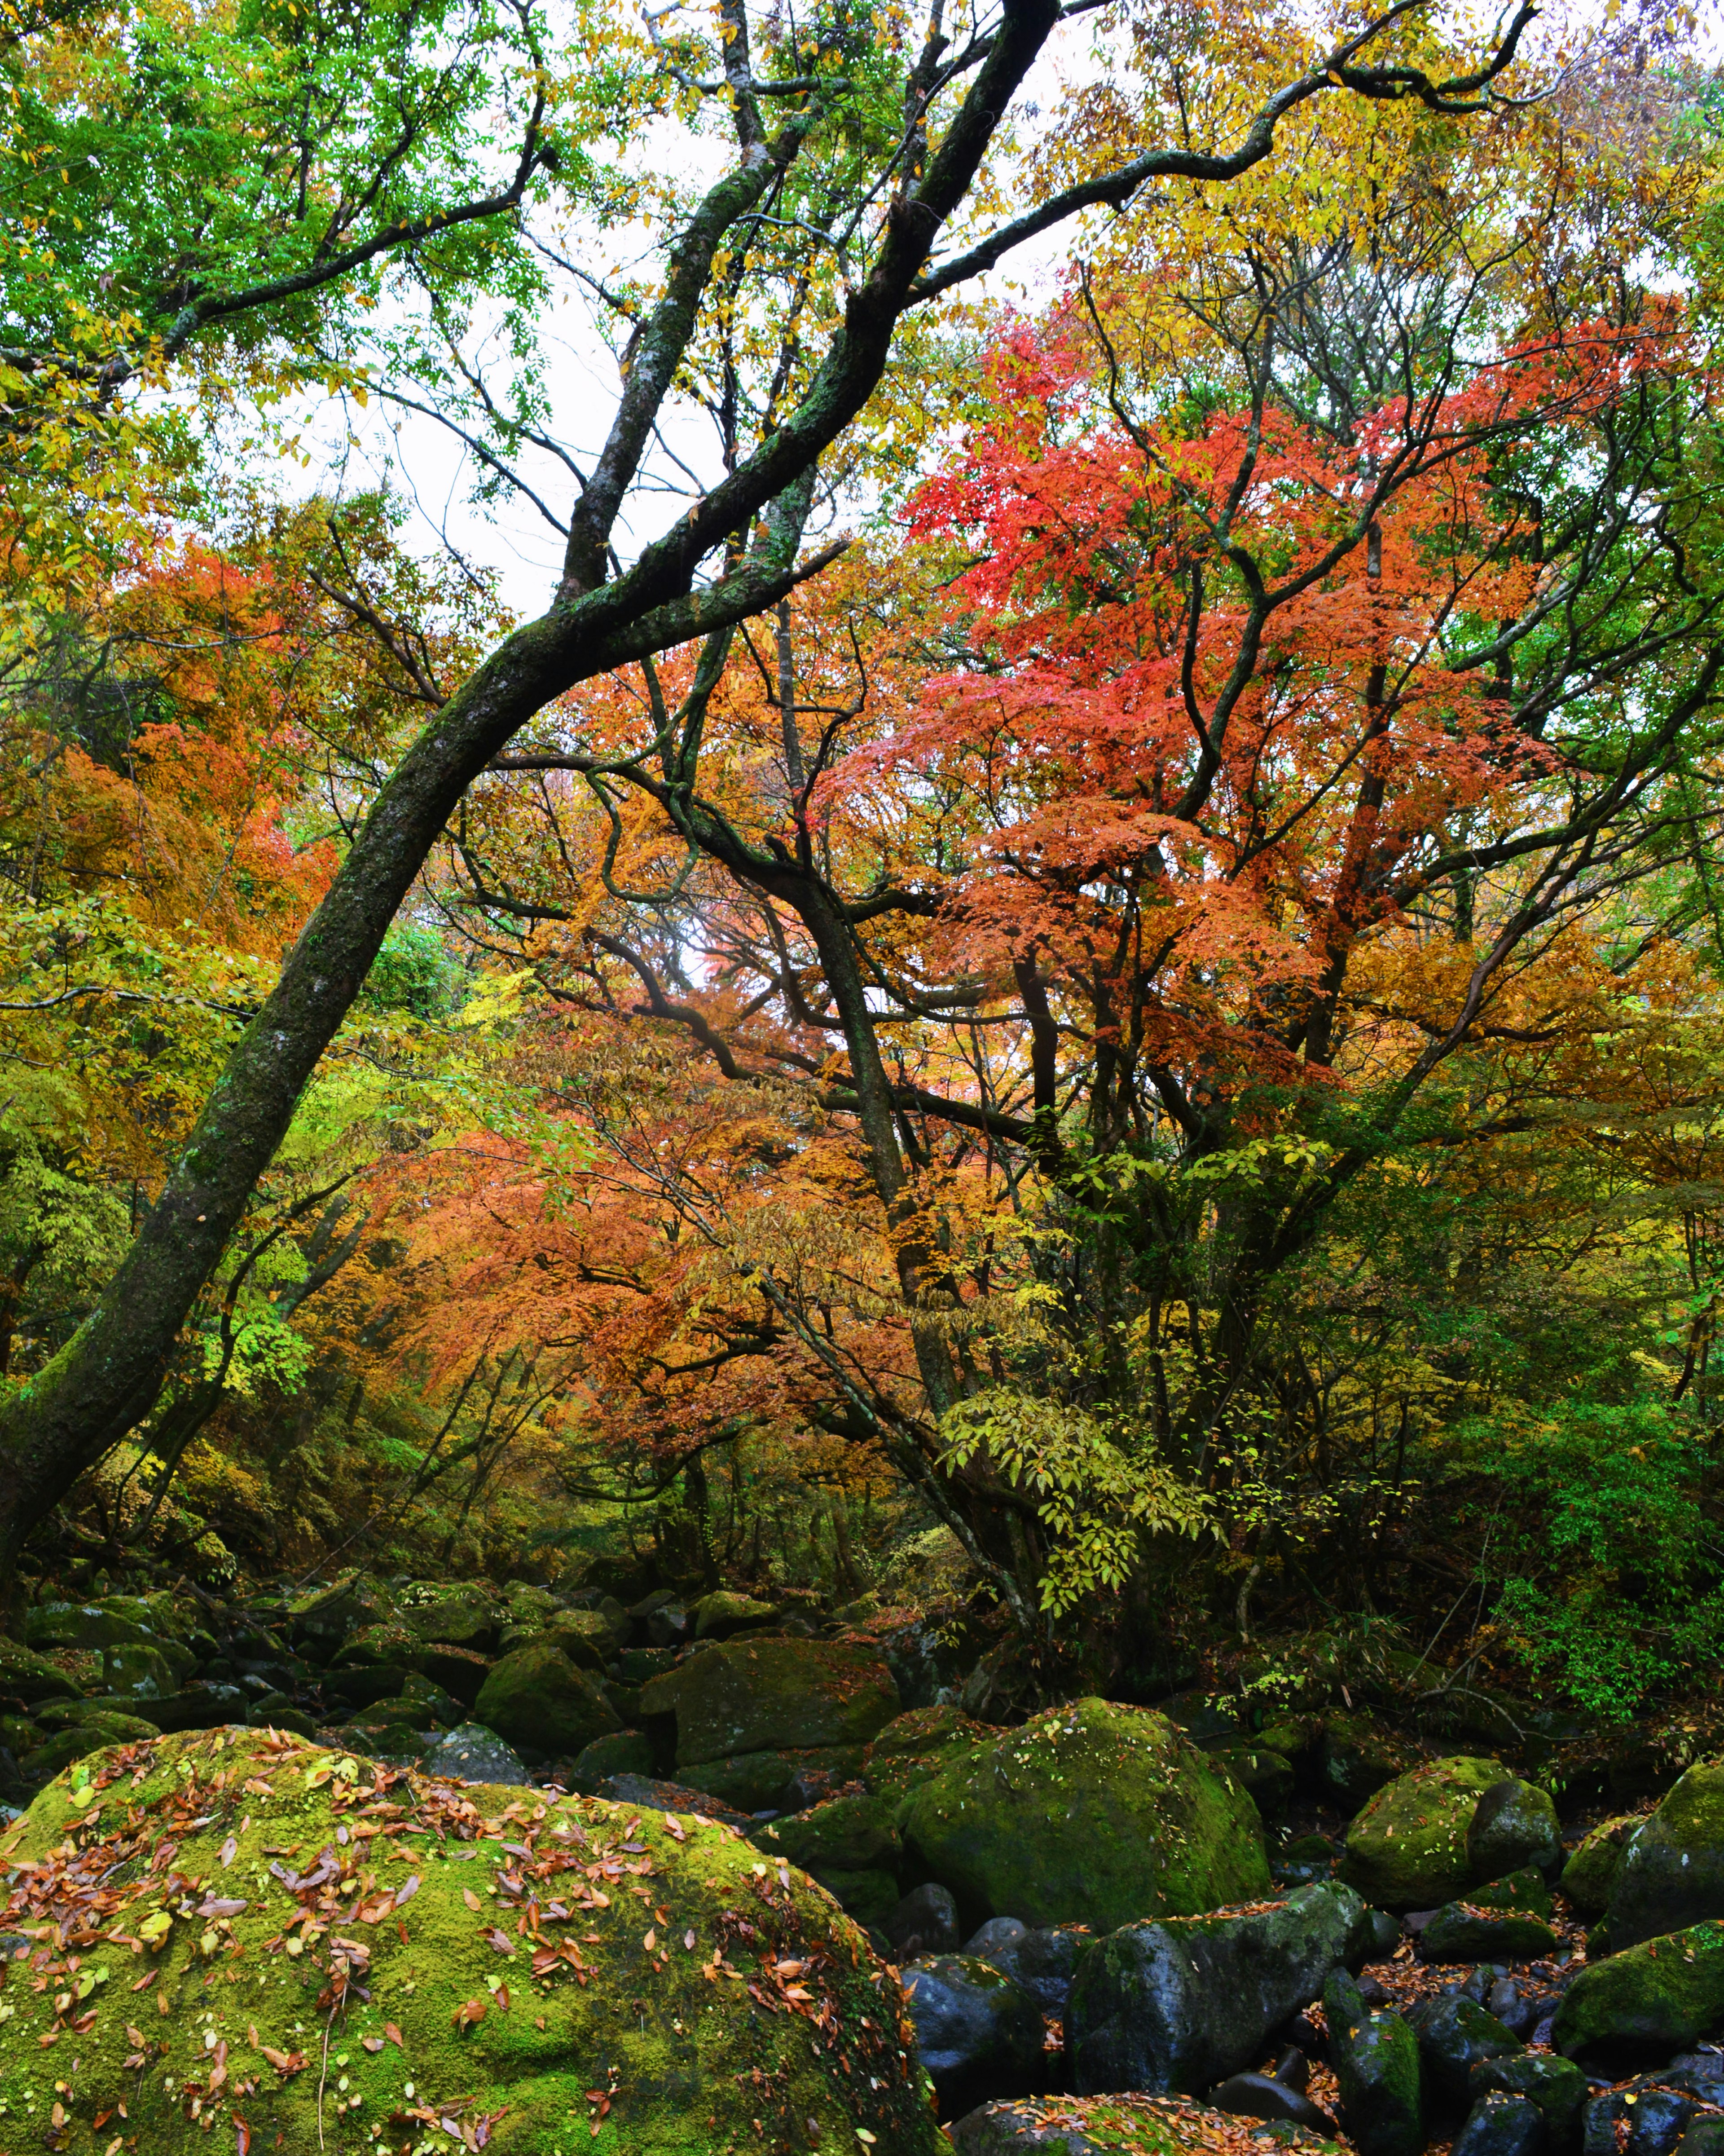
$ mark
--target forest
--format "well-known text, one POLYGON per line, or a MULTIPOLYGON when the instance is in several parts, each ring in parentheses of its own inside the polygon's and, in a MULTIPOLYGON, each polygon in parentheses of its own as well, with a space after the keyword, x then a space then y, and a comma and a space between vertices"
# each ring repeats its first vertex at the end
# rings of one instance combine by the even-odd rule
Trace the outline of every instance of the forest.
POLYGON ((1724 2156, 1724 69, 1716 19, 1655 0, 3 0, 0 131, 0 2150, 736 2156, 736 2151, 1145 2156, 1724 2156))

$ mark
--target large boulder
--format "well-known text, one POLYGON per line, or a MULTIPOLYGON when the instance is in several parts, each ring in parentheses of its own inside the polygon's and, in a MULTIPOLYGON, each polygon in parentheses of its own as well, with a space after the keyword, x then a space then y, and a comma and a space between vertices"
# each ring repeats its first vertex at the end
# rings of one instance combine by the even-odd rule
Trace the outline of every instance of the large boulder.
POLYGON ((1374 1902, 1396 1911, 1433 1907, 1453 1900, 1475 1880, 1467 1836, 1485 1794, 1511 1779, 1500 1761, 1460 1755, 1431 1762, 1388 1784, 1371 1799, 1349 1828, 1340 1876, 1374 1902))
POLYGON ((745 1813, 790 1809, 788 1794, 793 1785, 839 1787, 859 1775, 865 1754, 861 1747, 825 1747, 792 1750, 757 1751, 680 1766, 678 1772, 688 1785, 703 1789, 745 1813))
POLYGON ((1418 2038, 1427 2097, 1434 2109, 1457 2116, 1466 2112, 1475 2100, 1471 2076, 1483 2063, 1521 2054, 1523 2046, 1513 2033, 1474 1999, 1458 1993, 1422 2000, 1411 2009, 1407 2017, 1418 2038))
POLYGON ((1419 1935, 1419 1952, 1425 1961, 1440 1964, 1528 1962, 1557 1950, 1557 1933, 1547 1920, 1529 1911, 1485 1907, 1461 1902, 1447 1904, 1435 1912, 1419 1935))
POLYGON ((1270 1882, 1260 1818, 1249 1796, 1156 1712, 1091 1698, 1049 1711, 981 1747, 956 1747, 942 1768, 916 1791, 904 1825, 905 1840, 930 1874, 952 1889, 968 1922, 999 1913, 1036 1925, 1077 1922, 1102 1933, 1142 1917, 1193 1913, 1267 1893, 1270 1882))
POLYGON ((1029 1994, 989 1963, 948 1953, 935 1953, 910 1962, 902 1971, 907 2014, 915 2031, 921 2059, 934 2084, 942 2118, 958 2117, 988 2098, 1031 2093, 1040 2085, 1044 2072, 1044 2030, 1040 2011, 1029 1994))
POLYGON ((1690 1767, 1637 1830, 1625 1837, 1609 1881, 1600 1942, 1613 1953, 1707 1918, 1724 1917, 1724 1761, 1711 1760, 1690 1767))
POLYGON ((885 1658, 872 1648, 848 1642, 767 1636, 752 1640, 746 1635, 700 1650, 643 1686, 639 1709, 644 1718, 674 1716, 679 1768, 743 1753, 864 1745, 900 1712, 898 1691, 885 1658))
POLYGON ((1551 2041, 1557 2051, 1569 2057, 1592 2051, 1665 2052, 1724 2028, 1724 1922, 1710 1921, 1643 1942, 1584 1967, 1567 1989, 1555 2017, 1551 2041))
POLYGON ((690 2156, 695 2150, 824 2147, 936 2156, 942 2148, 893 1978, 820 1890, 714 1822, 519 1788, 461 1788, 263 1732, 226 1731, 135 1744, 81 1763, 43 1793, 8 1850, 13 1887, 0 1927, 33 1934, 41 1981, 8 1984, 0 2095, 18 2143, 101 2150, 117 2123, 147 2156, 205 2156, 221 2147, 341 2155, 411 2143, 532 2156, 578 2146, 599 2156, 690 2156))
POLYGON ((381 1584, 357 1569, 341 1576, 326 1585, 310 1589, 289 1603, 284 1614, 287 1630, 296 1645, 316 1659, 326 1660, 354 1633, 387 1621, 392 1613, 389 1594, 381 1584))
POLYGON ((1550 1871, 1560 1865, 1562 1854, 1560 1831, 1552 1797, 1542 1786, 1510 1778, 1487 1789, 1475 1809, 1467 1830, 1467 1856, 1473 1881, 1491 1882, 1528 1866, 1550 1871))
POLYGON ((1282 1901, 1200 1916, 1146 1920, 1121 1928, 1100 1941, 1081 1961, 1071 1996, 1066 2028, 1073 2084, 1081 2092, 1130 2090, 1193 2092, 1258 2063, 1272 2032, 1318 1997, 1328 1976, 1339 1965, 1362 1958, 1371 1938, 1367 1910, 1358 1895, 1342 1885, 1322 1884, 1302 1887, 1282 1901))
POLYGON ((1550 2146, 1557 2150, 1568 2147, 1573 2139, 1590 2086, 1583 2071, 1571 2061, 1547 2053, 1527 2051, 1480 2061, 1469 2071, 1469 2088, 1475 2099, 1493 2091, 1524 2097, 1534 2104, 1544 2119, 1550 2146))
POLYGON ((474 1717, 523 1753, 560 1757, 577 1755, 597 1737, 619 1730, 623 1722, 593 1681, 564 1656, 553 1635, 545 1635, 496 1661, 486 1676, 475 1705, 474 1717))
POLYGON ((1078 1967, 1097 1942, 1089 1928, 1078 1924, 1029 1928, 1013 1919, 991 1919, 964 1947, 963 1951, 993 1963, 1032 1994, 1044 2015, 1065 2021, 1078 1967))

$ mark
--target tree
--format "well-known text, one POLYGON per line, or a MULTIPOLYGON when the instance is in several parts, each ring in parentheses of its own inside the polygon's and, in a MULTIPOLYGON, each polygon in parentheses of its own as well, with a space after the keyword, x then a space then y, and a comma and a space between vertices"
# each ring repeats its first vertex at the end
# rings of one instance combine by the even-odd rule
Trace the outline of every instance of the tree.
POLYGON ((1399 136, 1373 123, 1301 148, 1306 198, 1239 189, 1224 223, 1126 235, 1047 320, 999 338, 961 454, 915 507, 931 565, 870 629, 866 583, 843 586, 849 620, 798 598, 771 650, 719 632, 680 670, 587 697, 498 770, 538 780, 529 813, 500 776, 452 838, 459 906, 521 946, 552 992, 685 1031, 726 1081, 803 1083, 807 1114, 853 1116, 918 1376, 911 1389, 876 1326, 834 1346, 827 1292, 740 1230, 700 1176, 662 1194, 730 1245, 754 1292, 731 1337, 794 1336, 841 1412, 951 1505, 1003 1592, 1068 1597, 1119 1571, 1142 1527, 1182 1527, 1229 1496, 1248 1540, 1265 1521, 1256 1435, 1286 1373, 1265 1355, 1265 1306, 1360 1178, 1501 1133, 1505 1119, 1443 1075, 1512 1040, 1550 1041, 1636 983, 1704 911, 1710 819, 1694 784, 1718 759, 1724 593, 1717 583, 1709 331, 1629 271, 1636 253, 1680 246, 1706 167, 1682 151, 1626 170, 1533 115, 1480 141, 1423 124, 1399 136), (930 651, 917 618, 936 583, 952 591, 942 649, 930 651), (603 848, 609 906, 560 880, 603 848), (1013 1281, 1039 1322, 1007 1325, 1013 1281), (1361 158, 1376 167, 1367 213, 1352 182, 1361 158))
MULTIPOLYGON (((1088 205, 1128 202, 1156 176, 1226 182, 1265 160, 1283 119, 1333 90, 1444 112, 1481 110, 1532 17, 1526 5, 1484 60, 1450 69, 1408 0, 1344 38, 1269 98, 1231 149, 1162 146, 1100 168, 952 254, 935 253, 970 192, 1024 74, 1060 18, 1053 0, 1008 0, 998 23, 952 49, 935 15, 918 49, 834 9, 789 36, 757 28, 728 0, 713 30, 646 49, 608 18, 582 17, 575 50, 553 54, 534 16, 423 15, 413 8, 264 21, 212 61, 221 82, 264 82, 274 110, 254 123, 249 90, 215 131, 235 187, 213 225, 176 188, 132 197, 108 184, 104 157, 84 162, 140 301, 126 321, 154 367, 225 347, 257 367, 285 346, 303 370, 328 326, 372 299, 379 264, 432 266, 425 320, 440 330, 440 292, 483 290, 463 269, 555 165, 577 173, 579 205, 598 218, 633 212, 591 153, 608 127, 666 109, 721 116, 728 138, 721 176, 677 208, 656 284, 617 305, 634 319, 613 420, 563 518, 563 574, 550 611, 515 631, 455 687, 422 684, 435 713, 388 779, 269 997, 228 1060, 187 1147, 100 1301, 71 1344, 8 1405, 0 1439, 0 1539, 7 1552, 72 1479, 151 1409, 176 1336, 429 850, 468 786, 532 716, 577 682, 771 608, 820 565, 797 558, 822 456, 862 413, 885 367, 898 320, 1088 205), (710 356, 731 418, 723 476, 625 568, 613 563, 623 515, 674 386, 710 356), (520 126, 509 172, 482 197, 449 198, 473 126, 500 80, 520 126), (566 147, 553 138, 548 113, 559 98, 575 113, 566 147), (138 200, 167 205, 167 226, 136 221, 138 200), (451 48, 480 56, 468 70, 445 65, 451 48), (741 335, 752 319, 771 326, 765 343, 741 335)), ((39 256, 21 271, 38 311, 14 299, 15 359, 102 409, 135 370, 130 351, 62 333, 80 301, 43 273, 39 256)), ((85 111, 82 80, 56 106, 19 108, 33 157, 85 111)), ((177 112, 149 109, 141 129, 156 140, 177 112)), ((530 429, 531 411, 508 418, 504 438, 530 429)), ((38 237, 51 212, 44 198, 30 213, 38 237)))

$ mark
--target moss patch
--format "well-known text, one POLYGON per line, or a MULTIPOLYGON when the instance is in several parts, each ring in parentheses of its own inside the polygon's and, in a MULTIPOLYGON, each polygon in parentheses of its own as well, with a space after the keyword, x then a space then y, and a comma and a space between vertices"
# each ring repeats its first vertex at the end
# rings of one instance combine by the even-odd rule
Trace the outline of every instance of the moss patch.
POLYGON ((1016 1916, 1032 1925, 1081 1922, 1100 1934, 1146 1916, 1195 1913, 1267 1893, 1270 1879, 1258 1812, 1248 1794, 1188 1743, 1162 1714, 1090 1698, 1044 1713, 983 1747, 963 1749, 913 1795, 904 1838, 931 1873, 957 1896, 967 1922, 993 1914, 1016 1916))
POLYGON ((1629 1814, 1608 1820, 1590 1830, 1568 1860, 1558 1881, 1562 1892, 1583 1916, 1592 1919, 1602 1915, 1609 1900, 1610 1887, 1628 1838, 1643 1824, 1640 1815, 1629 1814))
POLYGON ((1509 1779, 1501 1762, 1461 1754, 1438 1760, 1399 1777, 1373 1795, 1349 1829, 1340 1876, 1376 1903, 1393 1910, 1432 1907, 1454 1899, 1467 1887, 1471 1875, 1467 1834, 1484 1791, 1509 1779))
POLYGON ((1713 1921, 1651 1939, 1584 1968, 1564 1994, 1554 2020, 1552 2040, 1555 2049, 1568 2057, 1595 2048, 1670 2051, 1724 2026, 1724 1922, 1713 1921))
POLYGON ((501 2156, 722 2156, 725 2151, 856 2150, 863 2128, 884 2148, 930 2156, 940 2147, 894 1979, 823 1891, 716 1823, 523 1789, 454 1786, 264 1732, 233 1729, 167 1737, 100 1753, 51 1784, 0 1849, 13 1889, 0 1926, 29 1942, 0 1991, 0 2132, 35 2146, 62 2123, 67 2150, 102 2148, 125 2101, 125 2132, 152 2156, 244 2146, 346 2156, 449 2145, 443 2119, 501 2156))

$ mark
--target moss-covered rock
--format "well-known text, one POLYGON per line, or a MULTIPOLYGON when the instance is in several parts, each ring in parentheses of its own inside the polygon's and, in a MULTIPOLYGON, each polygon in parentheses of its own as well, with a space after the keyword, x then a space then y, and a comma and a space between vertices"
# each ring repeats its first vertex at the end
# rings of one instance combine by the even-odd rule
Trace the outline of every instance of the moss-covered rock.
POLYGON ((775 1750, 733 1755, 725 1759, 694 1763, 678 1769, 687 1785, 706 1791, 745 1813, 775 1809, 785 1801, 785 1792, 798 1776, 823 1777, 834 1786, 859 1775, 864 1755, 862 1747, 834 1747, 793 1750, 775 1750))
POLYGON ((1128 2094, 1009 2099, 990 2102, 954 2123, 948 2131, 960 2156, 1273 2156, 1275 2150, 1296 2148, 1338 2156, 1341 2146, 1305 2128, 1231 2116, 1178 2097, 1128 2094))
POLYGON ((752 1639, 746 1635, 704 1649, 643 1686, 639 1710, 644 1717, 675 1715, 679 1768, 746 1753, 865 1744, 900 1711, 896 1686, 884 1656, 872 1647, 852 1643, 772 1636, 752 1639))
POLYGON ((546 2156, 557 2148, 604 2156, 712 2156, 725 2149, 826 2147, 936 2156, 942 2145, 900 2017, 900 1993, 859 1932, 818 1889, 716 1824, 523 1789, 461 1789, 260 1732, 218 1732, 108 1751, 53 1784, 6 1845, 15 1887, 0 1925, 34 1937, 33 1971, 13 1969, 0 2059, 0 2102, 19 2143, 102 2148, 92 2122, 126 2105, 126 2135, 150 2156, 205 2156, 217 2146, 347 2156, 376 2147, 487 2145, 495 2156, 546 2156))
POLYGON ((402 1622, 420 1640, 465 1647, 482 1653, 495 1645, 503 1620, 495 1604, 477 1590, 465 1589, 402 1610, 402 1622))
POLYGON ((616 1657, 617 1637, 610 1620, 600 1611, 577 1609, 554 1611, 542 1629, 556 1639, 571 1657, 583 1666, 603 1667, 616 1657))
POLYGON ((1724 1922, 1709 1921, 1637 1944, 1585 1967, 1566 1990, 1555 2018, 1551 2040, 1556 2050, 1569 2057, 1594 2049, 1669 2051, 1724 2027, 1724 1922))
POLYGON ((21 1771, 33 1782, 52 1778, 87 1755, 110 1746, 156 1736, 153 1724, 121 1712, 99 1710, 59 1730, 19 1762, 21 1771))
POLYGON ((1562 1858, 1561 1836, 1552 1799, 1545 1789, 1524 1780, 1509 1779, 1487 1790, 1475 1809, 1467 1832, 1467 1853, 1473 1882, 1489 1882, 1527 1866, 1552 1870, 1562 1858))
POLYGON ((1608 1903, 1610 1887, 1627 1841, 1644 1822, 1641 1815, 1626 1815, 1606 1820, 1589 1831, 1569 1857, 1558 1879, 1561 1890, 1583 1916, 1591 1919, 1602 1916, 1608 1903))
POLYGON ((1485 1909, 1524 1911, 1547 1920, 1553 1915, 1555 1903, 1544 1875, 1536 1868, 1527 1867, 1470 1891, 1465 1899, 1474 1907, 1485 1909))
POLYGON ((44 1655, 11 1640, 0 1638, 0 1695, 32 1706, 54 1697, 77 1696, 80 1687, 59 1666, 44 1655))
POLYGON ((1398 1778, 1373 1797, 1349 1828, 1340 1875, 1372 1901, 1394 1911, 1435 1907, 1453 1899, 1471 1882, 1472 1866, 1467 1845, 1468 1831, 1484 1793, 1510 1779, 1499 1760, 1460 1755, 1429 1763, 1398 1778))
POLYGON ((1212 1750, 1208 1755, 1215 1766, 1230 1774, 1251 1796, 1261 1814, 1278 1812, 1292 1796, 1296 1776, 1290 1762, 1280 1753, 1261 1748, 1227 1747, 1212 1750))
POLYGON ((523 1753, 562 1757, 577 1754, 597 1737, 620 1729, 620 1719, 587 1675, 572 1663, 549 1634, 502 1658, 490 1671, 475 1702, 475 1717, 523 1753))
POLYGON ((129 1643, 179 1646, 184 1625, 168 1596, 159 1594, 145 1597, 115 1595, 86 1603, 49 1601, 26 1609, 20 1629, 25 1643, 32 1647, 95 1649, 129 1643))
POLYGON ((1631 1837, 1626 1840, 1611 1878, 1602 1930, 1613 1952, 1711 1917, 1724 1917, 1724 1760, 1707 1760, 1689 1768, 1631 1837))
POLYGON ((1484 1907, 1470 1902, 1456 1902, 1439 1907, 1419 1936, 1419 1948, 1424 1958, 1432 1963, 1513 1962, 1530 1960, 1553 1951, 1559 1942, 1551 1923, 1529 1911, 1484 1907))
POLYGON ((1331 2062, 1338 2080, 1346 2133, 1362 2156, 1416 2156, 1424 2145, 1424 2102, 1419 2043, 1411 2027, 1398 2013, 1368 2008, 1351 1974, 1339 1969, 1327 1979, 1323 1994, 1331 2062))
POLYGON ((282 1615, 288 1634, 306 1653, 326 1661, 353 1633, 387 1620, 393 1614, 391 1597, 382 1584, 360 1570, 353 1570, 323 1587, 315 1588, 290 1600, 282 1615))
POLYGON ((1344 1815, 1352 1815, 1378 1792, 1417 1768, 1418 1754, 1398 1733, 1362 1716, 1336 1714, 1326 1718, 1319 1750, 1317 1771, 1325 1792, 1344 1815))
POLYGON ((600 1783, 612 1775, 628 1774, 651 1776, 657 1763, 650 1740, 639 1730, 623 1729, 593 1739, 574 1759, 572 1786, 579 1794, 596 1794, 600 1783))
POLYGON ((715 1590, 695 1604, 690 1612, 696 1640, 729 1638, 740 1631, 776 1622, 782 1614, 777 1605, 747 1594, 729 1590, 715 1590))
POLYGON ((956 1893, 967 1922, 1007 1914, 1032 1923, 1083 1922, 1100 1934, 1144 1916, 1193 1913, 1265 1893, 1270 1883, 1260 1819, 1249 1796, 1154 1712, 1089 1698, 1044 1713, 982 1747, 959 1748, 942 1769, 916 1791, 905 1825, 906 1840, 930 1873, 956 1893))
POLYGON ((1524 2048, 1518 2038, 1483 2006, 1462 1993, 1420 1999, 1406 2015, 1419 2041, 1428 2103, 1434 2110, 1458 2118, 1466 2112, 1474 2101, 1470 2077, 1480 2063, 1521 2055, 1524 2048))
POLYGON ((803 1813, 764 1825, 754 1835, 762 1850, 816 1873, 895 1866, 903 1848, 898 1804, 890 1795, 852 1794, 838 1796, 803 1813))
POLYGON ((1370 1938, 1368 1913, 1358 1895, 1343 1886, 1324 1884, 1303 1887, 1280 1901, 1193 1917, 1164 1918, 1128 1924, 1102 1938, 1081 1960, 1070 2000, 1066 2035, 1073 2083, 1083 2093, 1119 2090, 1194 2092, 1258 2062, 1273 2031, 1317 1998, 1336 1967, 1362 1958, 1370 1938))
POLYGON ((473 1649, 443 1642, 422 1642, 413 1657, 413 1666, 469 1707, 475 1702, 491 1666, 489 1658, 473 1649))
POLYGON ((1584 2072, 1571 2061, 1547 2053, 1529 2052, 1480 2061, 1469 2071, 1469 2090, 1475 2097, 1493 2092, 1523 2096, 1537 2107, 1545 2121, 1550 2148, 1559 2150, 1571 2146, 1590 2087, 1584 2072))

